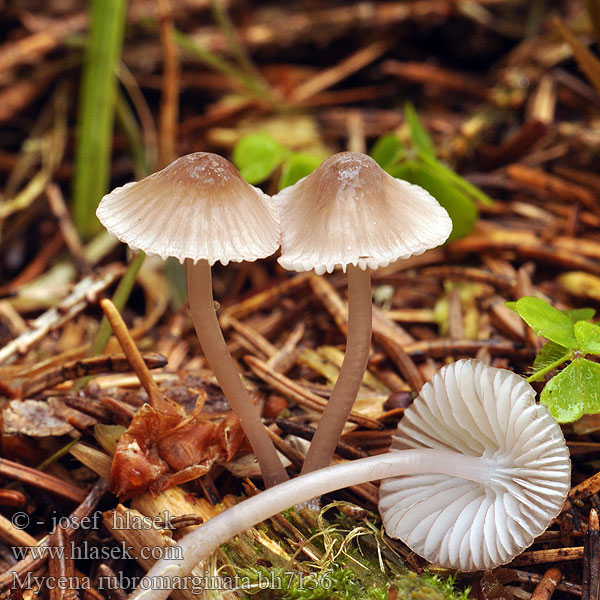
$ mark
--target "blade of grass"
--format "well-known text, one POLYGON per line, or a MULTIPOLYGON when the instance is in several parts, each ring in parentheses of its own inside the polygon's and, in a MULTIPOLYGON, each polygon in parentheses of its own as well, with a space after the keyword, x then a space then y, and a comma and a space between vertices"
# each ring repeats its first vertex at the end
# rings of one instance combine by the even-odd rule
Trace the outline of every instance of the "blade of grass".
POLYGON ((150 174, 150 162, 138 123, 132 110, 129 104, 122 93, 118 90, 115 105, 117 125, 122 130, 125 137, 134 162, 134 172, 137 179, 141 179, 150 174))
MULTIPOLYGON (((122 311, 130 295, 138 273, 142 265, 146 255, 142 251, 134 257, 134 258, 128 266, 127 270, 118 285, 112 297, 112 302, 118 311, 122 311)), ((102 354, 111 336, 112 330, 107 318, 104 316, 101 321, 96 337, 88 354, 90 357, 102 354)), ((83 387, 91 378, 92 376, 80 378, 73 386, 73 393, 75 393, 83 387)))
POLYGON ((91 0, 90 29, 87 40, 82 80, 78 124, 78 137, 75 154, 73 189, 73 213, 75 224, 83 239, 88 239, 100 230, 100 224, 94 216, 98 201, 107 190, 109 184, 111 144, 114 116, 118 64, 124 36, 127 0, 91 0))

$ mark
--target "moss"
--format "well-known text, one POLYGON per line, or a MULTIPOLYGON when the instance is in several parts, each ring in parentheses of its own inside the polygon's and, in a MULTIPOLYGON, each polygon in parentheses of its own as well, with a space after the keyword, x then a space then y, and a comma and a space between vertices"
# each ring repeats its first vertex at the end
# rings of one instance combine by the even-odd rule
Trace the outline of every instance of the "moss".
POLYGON ((391 549, 384 540, 378 515, 345 503, 333 503, 318 513, 308 514, 294 510, 286 511, 283 515, 290 524, 289 530, 268 522, 237 537, 221 547, 219 555, 220 569, 235 573, 239 596, 265 600, 322 600, 352 599, 387 600, 395 587, 397 597, 406 600, 466 600, 468 591, 457 590, 453 579, 445 579, 429 573, 417 574, 406 567, 398 554, 391 549))

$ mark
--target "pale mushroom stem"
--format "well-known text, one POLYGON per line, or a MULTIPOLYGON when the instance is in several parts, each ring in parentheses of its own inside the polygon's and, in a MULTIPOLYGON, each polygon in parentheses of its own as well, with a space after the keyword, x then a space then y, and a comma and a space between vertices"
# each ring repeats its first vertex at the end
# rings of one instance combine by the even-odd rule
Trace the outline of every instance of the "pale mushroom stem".
POLYGON ((254 406, 229 353, 215 312, 212 290, 211 268, 206 260, 199 260, 195 265, 189 258, 186 262, 189 299, 193 323, 204 354, 229 404, 237 416, 258 460, 265 486, 270 487, 287 480, 288 476, 281 462, 273 444, 254 406))
POLYGON ((348 265, 348 318, 346 351, 339 375, 320 420, 303 465, 302 472, 304 474, 329 465, 349 414, 355 401, 366 370, 370 349, 372 326, 372 304, 370 270, 348 265))
POLYGON ((224 511, 182 538, 178 544, 180 551, 174 548, 170 559, 162 559, 153 566, 129 600, 164 600, 169 594, 172 587, 182 582, 177 579, 188 575, 199 562, 209 557, 220 545, 243 531, 292 506, 341 488, 380 479, 411 474, 446 474, 488 485, 493 480, 496 468, 491 460, 483 457, 469 456, 448 450, 430 449, 419 449, 390 452, 383 456, 375 456, 335 465, 309 473, 283 483, 248 499, 224 511), (155 581, 149 581, 155 577, 161 577, 155 581))

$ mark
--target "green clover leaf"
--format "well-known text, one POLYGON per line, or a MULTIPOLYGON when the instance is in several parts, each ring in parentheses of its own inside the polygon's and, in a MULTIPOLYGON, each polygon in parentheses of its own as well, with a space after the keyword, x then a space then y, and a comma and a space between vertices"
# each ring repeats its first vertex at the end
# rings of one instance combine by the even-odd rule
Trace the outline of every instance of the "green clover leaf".
POLYGON ((585 414, 592 414, 600 412, 600 365, 587 359, 577 358, 569 365, 547 383, 541 394, 540 399, 549 409, 551 413, 558 422, 563 423, 575 421, 585 414))
POLYGON ((239 170, 243 178, 249 183, 254 185, 265 180, 284 162, 290 151, 265 132, 258 132, 246 135, 240 139, 234 148, 232 158, 233 162, 239 170))
POLYGON ((542 335, 551 341, 570 349, 577 349, 579 345, 574 332, 574 323, 570 317, 538 298, 525 296, 519 299, 516 303, 516 310, 521 317, 534 331, 538 335, 542 335))
POLYGON ((574 328, 575 336, 579 345, 579 349, 587 353, 596 354, 600 354, 600 326, 581 320, 575 323, 574 328))

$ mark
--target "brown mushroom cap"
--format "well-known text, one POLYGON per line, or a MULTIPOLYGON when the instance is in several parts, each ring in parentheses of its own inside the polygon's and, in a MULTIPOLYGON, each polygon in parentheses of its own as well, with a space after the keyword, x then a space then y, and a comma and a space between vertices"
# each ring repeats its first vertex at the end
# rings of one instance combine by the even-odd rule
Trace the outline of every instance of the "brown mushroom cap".
POLYGON ((245 182, 235 167, 225 158, 213 153, 197 152, 179 158, 162 170, 143 179, 117 188, 102 198, 96 214, 108 231, 130 247, 166 258, 172 255, 182 262, 187 258, 194 262, 204 259, 211 265, 218 261, 224 264, 230 262, 253 261, 273 254, 279 246, 279 230, 277 214, 269 196, 245 182))
POLYGON ((351 152, 343 152, 334 155, 325 161, 310 175, 276 195, 273 199, 279 212, 282 230, 282 252, 279 261, 284 268, 299 271, 315 270, 319 274, 330 272, 339 265, 344 269, 350 264, 363 268, 376 269, 396 260, 419 254, 444 242, 451 232, 452 223, 445 209, 425 190, 420 187, 390 176, 371 158, 363 154, 351 152))

